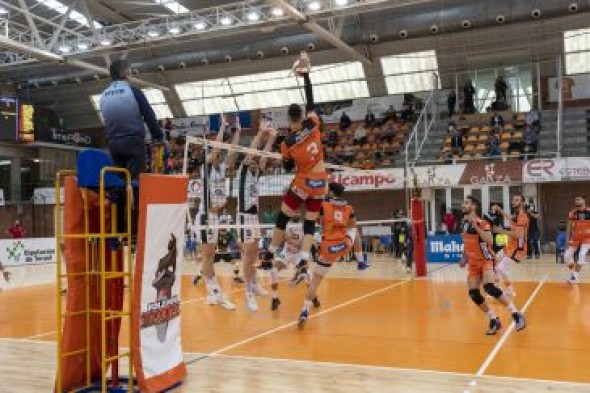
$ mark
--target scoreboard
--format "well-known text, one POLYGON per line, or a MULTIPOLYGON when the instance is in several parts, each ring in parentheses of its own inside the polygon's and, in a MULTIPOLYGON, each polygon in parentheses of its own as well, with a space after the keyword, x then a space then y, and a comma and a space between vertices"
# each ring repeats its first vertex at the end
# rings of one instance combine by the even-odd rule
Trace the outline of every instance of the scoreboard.
POLYGON ((0 140, 15 141, 18 139, 18 102, 16 98, 0 97, 0 140))

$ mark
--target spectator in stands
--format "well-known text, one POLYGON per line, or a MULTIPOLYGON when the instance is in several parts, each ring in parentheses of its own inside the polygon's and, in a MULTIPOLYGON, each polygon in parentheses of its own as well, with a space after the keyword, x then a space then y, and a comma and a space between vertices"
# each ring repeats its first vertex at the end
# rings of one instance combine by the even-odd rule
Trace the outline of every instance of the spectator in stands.
POLYGON ((375 116, 371 110, 368 110, 366 115, 365 118, 365 125, 367 128, 371 128, 375 126, 376 120, 375 116))
POLYGON ((455 112, 456 103, 457 99, 455 90, 451 90, 447 98, 447 103, 449 115, 449 118, 452 118, 455 112))
POLYGON ((535 128, 531 126, 527 126, 523 135, 523 151, 522 151, 525 155, 525 159, 529 159, 529 155, 537 152, 538 144, 538 136, 535 128))
POLYGON ((410 121, 414 118, 414 114, 413 103, 408 101, 404 101, 401 112, 401 117, 403 121, 410 121))
POLYGON ((26 235, 27 231, 26 230, 19 220, 16 220, 13 226, 9 227, 5 232, 6 234, 10 235, 12 239, 18 239, 22 238, 26 235))
POLYGON ((456 129, 456 124, 453 122, 449 122, 447 132, 448 135, 453 135, 455 133, 456 129))
POLYGON ((327 145, 333 148, 338 144, 338 133, 336 130, 332 129, 328 132, 328 140, 327 145))
POLYGON ((343 131, 351 127, 352 123, 351 119, 350 118, 346 113, 347 112, 343 112, 340 118, 340 130, 343 131))
POLYGON ((452 234, 456 232, 456 226, 457 224, 455 216, 450 208, 446 212, 442 219, 442 222, 446 228, 447 233, 452 234))
POLYGON ((385 113, 385 121, 394 121, 394 123, 397 119, 397 112, 395 106, 392 104, 385 113))
POLYGON ((496 112, 495 112, 490 121, 490 126, 496 130, 499 131, 504 127, 504 121, 503 117, 496 112))
POLYGON ((495 87, 496 101, 498 103, 507 103, 507 97, 506 92, 508 87, 505 81, 504 80, 503 76, 499 75, 496 79, 494 86, 495 87))
POLYGON ((467 114, 472 114, 476 112, 476 109, 474 103, 474 96, 476 92, 471 80, 468 80, 465 84, 463 89, 464 99, 464 106, 463 111, 467 114))
POLYGON ((346 144, 345 148, 344 146, 343 156, 345 161, 351 164, 354 159, 355 155, 355 150, 353 146, 349 144, 346 144))
POLYGON ((541 217, 540 213, 532 206, 527 211, 529 218, 528 232, 527 241, 528 241, 527 256, 528 260, 533 258, 538 259, 540 258, 540 240, 541 236, 539 224, 541 217))
POLYGON ((531 110, 533 111, 528 112, 526 118, 526 124, 529 126, 536 127, 540 125, 540 118, 539 113, 535 110, 531 110))
POLYGON ((458 155, 458 156, 462 157, 464 150, 464 138, 460 133, 458 130, 454 130, 453 136, 451 138, 451 151, 454 156, 458 155))
POLYGON ((386 141, 391 144, 393 142, 395 135, 395 130, 393 126, 394 125, 390 123, 386 125, 386 128, 382 136, 382 142, 384 142, 386 141))
POLYGON ((501 154, 501 148, 500 150, 501 140, 499 134, 499 133, 492 131, 486 143, 487 146, 488 156, 493 157, 502 155, 501 154))
POLYGON ((367 132, 365 128, 361 125, 360 124, 354 134, 353 140, 355 145, 359 145, 361 146, 367 143, 367 132))

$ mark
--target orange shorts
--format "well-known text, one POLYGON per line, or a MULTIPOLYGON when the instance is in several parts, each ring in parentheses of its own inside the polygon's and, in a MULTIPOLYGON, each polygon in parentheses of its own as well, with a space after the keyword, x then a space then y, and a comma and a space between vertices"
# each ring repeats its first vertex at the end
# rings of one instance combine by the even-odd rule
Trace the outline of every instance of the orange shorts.
POLYGON ((327 173, 323 172, 314 173, 296 174, 294 179, 289 187, 289 191, 298 197, 302 202, 310 199, 323 199, 327 192, 327 183, 328 177, 327 173))
POLYGON ((344 240, 322 240, 320 247, 320 256, 319 258, 320 262, 327 264, 333 264, 339 260, 343 257, 349 254, 352 248, 353 244, 352 240, 347 236, 344 240))
POLYGON ((571 247, 575 247, 576 248, 582 245, 590 244, 590 234, 582 233, 584 234, 574 234, 572 238, 569 242, 569 246, 571 247))
POLYGON ((494 271, 494 260, 480 259, 472 260, 470 259, 468 264, 469 270, 468 277, 482 278, 484 271, 494 271))

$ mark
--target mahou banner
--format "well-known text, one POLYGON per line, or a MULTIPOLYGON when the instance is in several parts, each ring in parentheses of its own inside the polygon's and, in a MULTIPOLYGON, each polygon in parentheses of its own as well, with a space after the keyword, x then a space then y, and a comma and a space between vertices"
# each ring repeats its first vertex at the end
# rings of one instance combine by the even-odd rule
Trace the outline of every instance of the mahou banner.
POLYGON ((181 268, 183 260, 184 228, 188 206, 187 197, 188 178, 183 176, 143 175, 140 179, 140 210, 134 288, 133 317, 133 345, 135 352, 134 364, 139 386, 142 392, 158 392, 166 390, 180 382, 186 375, 186 367, 183 360, 181 344, 180 298, 181 280, 181 268))

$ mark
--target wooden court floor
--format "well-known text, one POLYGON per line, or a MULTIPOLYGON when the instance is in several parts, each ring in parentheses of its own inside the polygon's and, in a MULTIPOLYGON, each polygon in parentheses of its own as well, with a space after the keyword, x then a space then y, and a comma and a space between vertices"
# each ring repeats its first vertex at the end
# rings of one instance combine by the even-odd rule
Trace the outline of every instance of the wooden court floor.
MULTIPOLYGON (((523 391, 590 392, 590 283, 571 287, 563 281, 565 269, 550 262, 530 262, 514 268, 518 307, 525 308, 529 326, 525 331, 516 332, 510 327, 509 314, 492 301, 505 325, 500 335, 491 338, 485 335, 487 319, 469 300, 465 284, 465 271, 455 266, 431 265, 428 279, 412 279, 395 262, 383 260, 370 271, 359 273, 344 264, 338 267, 320 290, 321 308, 314 311, 304 330, 298 330, 295 325, 305 288, 281 286, 283 303, 279 312, 271 313, 268 298, 259 298, 260 312, 252 313, 244 309, 243 286, 233 284, 225 274, 222 286, 237 304, 237 310, 232 312, 206 305, 204 285, 192 286, 190 275, 183 276, 182 341, 190 373, 186 383, 175 391, 182 392, 484 392, 523 391)), ((47 392, 52 390, 55 368, 55 303, 53 285, 42 285, 0 293, 0 392, 47 392)), ((590 275, 586 272, 582 282, 589 282, 590 275)))

